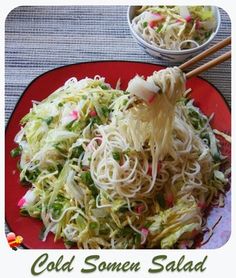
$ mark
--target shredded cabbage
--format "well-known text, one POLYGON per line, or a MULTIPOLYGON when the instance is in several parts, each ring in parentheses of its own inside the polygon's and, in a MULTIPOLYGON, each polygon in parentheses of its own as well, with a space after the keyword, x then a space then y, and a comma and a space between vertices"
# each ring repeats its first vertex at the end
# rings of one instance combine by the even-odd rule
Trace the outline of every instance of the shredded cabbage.
POLYGON ((63 239, 67 248, 75 245, 80 248, 176 248, 182 240, 193 240, 196 235, 203 232, 204 220, 204 209, 216 203, 219 192, 223 193, 228 180, 221 166, 225 158, 221 156, 219 142, 216 138, 209 123, 210 119, 194 106, 193 101, 186 98, 184 74, 177 68, 169 68, 154 73, 144 81, 151 84, 148 88, 155 91, 155 98, 151 103, 140 100, 140 93, 132 93, 112 88, 103 78, 97 76, 93 79, 88 78, 78 81, 73 77, 42 102, 34 103, 30 111, 21 121, 22 126, 15 140, 20 146, 21 181, 32 184, 30 190, 19 202, 22 214, 41 219, 45 228, 42 234, 42 240, 46 240, 50 232, 55 233, 55 240, 63 239))
POLYGON ((139 11, 138 9, 137 14, 132 21, 132 25, 136 33, 149 43, 164 49, 175 50, 180 50, 193 48, 201 45, 208 40, 210 36, 214 33, 216 26, 216 20, 211 6, 144 6, 139 11))

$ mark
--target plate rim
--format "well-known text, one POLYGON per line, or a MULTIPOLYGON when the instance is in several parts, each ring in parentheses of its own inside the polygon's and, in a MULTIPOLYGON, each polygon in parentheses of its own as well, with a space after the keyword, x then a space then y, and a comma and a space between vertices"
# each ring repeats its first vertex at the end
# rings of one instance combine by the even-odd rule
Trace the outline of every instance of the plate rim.
MULTIPOLYGON (((79 62, 56 67, 45 72, 44 72, 36 77, 31 81, 26 86, 21 95, 17 101, 14 107, 6 124, 5 129, 5 133, 6 133, 9 123, 21 99, 25 94, 28 89, 36 80, 49 73, 53 71, 57 70, 76 65, 86 64, 103 63, 119 62, 124 63, 137 63, 150 65, 163 67, 166 68, 169 66, 162 65, 158 63, 145 62, 141 61, 123 60, 93 60, 95 61, 91 61, 79 62)), ((194 77, 200 79, 211 85, 219 94, 226 105, 231 115, 231 106, 226 99, 222 92, 213 84, 205 78, 199 76, 194 77)), ((231 84, 232 86, 232 82, 231 80, 231 84)), ((231 99, 231 95, 230 93, 230 97, 231 99)), ((6 119, 6 114, 5 117, 6 119)))
MULTIPOLYGON (((59 70, 68 67, 78 65, 86 64, 105 63, 114 63, 112 62, 118 63, 116 62, 125 63, 137 63, 167 68, 168 66, 157 63, 145 62, 141 61, 123 60, 95 60, 93 61, 87 61, 74 63, 56 67, 45 72, 44 72, 33 79, 25 88, 16 103, 11 113, 5 126, 5 135, 4 139, 6 140, 6 134, 9 127, 9 125, 14 114, 21 100, 26 93, 30 86, 40 78, 45 75, 56 70, 59 70)), ((200 76, 198 76, 194 77, 200 79, 212 86, 219 95, 225 104, 230 114, 231 122, 230 126, 232 131, 232 120, 231 107, 230 105, 223 94, 216 86, 206 79, 200 76)), ((4 194, 4 219, 10 231, 12 231, 11 226, 8 221, 6 215, 6 194, 4 194)), ((5 166, 4 177, 4 191, 5 193, 6 181, 6 168, 5 166)), ((33 248, 28 247, 23 243, 20 245, 25 249, 31 249, 33 248)), ((61 249, 56 248, 52 250, 63 250, 61 249)), ((6 144, 3 145, 5 145, 4 152, 5 153, 6 144)), ((41 248, 34 248, 39 250, 43 248, 41 248)), ((232 88, 232 80, 231 82, 231 90, 232 88)), ((232 226, 231 229, 230 233, 232 233, 232 226)), ((228 239, 223 246, 227 243, 228 239)), ((4 163, 5 161, 5 155, 4 157, 4 163)), ((6 118, 6 113, 5 115, 5 120, 6 118)), ((232 212, 232 207, 231 209, 231 214, 232 212)), ((231 95, 230 93, 230 97, 231 99, 231 95)), ((53 249, 49 249, 47 250, 51 250, 53 249)), ((232 89, 231 92, 232 94, 232 89)), ((232 197, 231 200, 232 202, 232 197)), ((214 248, 217 249, 219 248, 214 248)))

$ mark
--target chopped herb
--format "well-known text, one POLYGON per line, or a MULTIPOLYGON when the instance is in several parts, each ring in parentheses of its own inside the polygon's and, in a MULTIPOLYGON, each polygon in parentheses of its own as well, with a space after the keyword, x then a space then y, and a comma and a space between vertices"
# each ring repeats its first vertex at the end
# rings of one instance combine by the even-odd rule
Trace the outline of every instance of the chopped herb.
POLYGON ((104 84, 100 84, 102 85, 99 85, 101 89, 102 88, 104 90, 108 90, 110 88, 106 85, 104 84))
POLYGON ((113 157, 116 161, 120 161, 121 159, 121 154, 119 152, 115 151, 113 152, 112 153, 113 157))
POLYGON ((109 116, 110 112, 109 108, 105 107, 104 105, 103 107, 101 107, 102 112, 105 118, 106 117, 107 118, 109 116))
POLYGON ((212 32, 210 31, 205 33, 205 37, 206 39, 209 38, 212 32))
POLYGON ((94 198, 95 200, 99 192, 98 191, 97 187, 93 184, 92 184, 88 186, 90 191, 91 191, 91 193, 94 198))
POLYGON ((95 124, 101 125, 102 123, 101 119, 97 116, 95 117, 91 117, 90 120, 91 126, 95 124))
POLYGON ((71 131, 77 131, 83 129, 85 127, 85 123, 81 121, 75 121, 72 126, 71 129, 71 131))
POLYGON ((148 24, 146 21, 144 22, 143 23, 143 28, 146 28, 148 24))
POLYGON ((88 99, 87 98, 87 96, 83 95, 82 98, 84 100, 88 99))
POLYGON ((189 108, 188 112, 189 118, 191 123, 194 128, 194 129, 198 130, 202 129, 205 125, 207 121, 208 120, 195 110, 191 108, 189 108))
POLYGON ((52 214, 53 217, 55 218, 59 218, 61 214, 63 206, 62 204, 57 204, 51 209, 53 209, 52 214))
POLYGON ((141 243, 141 234, 137 233, 135 235, 134 241, 135 245, 138 245, 138 247, 141 243))
POLYGON ((55 203, 51 205, 53 206, 51 206, 53 210, 58 211, 59 209, 59 212, 62 208, 64 206, 60 203, 56 203, 58 202, 55 203))
POLYGON ((29 216, 29 215, 28 211, 24 208, 21 208, 20 210, 20 214, 23 216, 29 216))
POLYGON ((147 222, 144 226, 144 228, 149 228, 151 226, 153 222, 147 222))
POLYGON ((126 105, 128 103, 128 99, 126 99, 123 101, 123 105, 126 105))
POLYGON ((129 226, 125 226, 124 228, 119 231, 119 234, 122 236, 126 236, 133 233, 134 232, 132 228, 129 226))
POLYGON ((163 194, 159 193, 157 196, 157 201, 160 206, 160 207, 164 209, 166 205, 165 200, 163 194))
POLYGON ((65 128, 69 131, 72 131, 72 127, 75 121, 74 119, 72 122, 71 120, 71 122, 67 124, 65 128))
POLYGON ((92 229, 97 229, 98 227, 98 223, 96 222, 93 222, 89 223, 89 228, 92 229))
POLYGON ((65 246, 69 248, 76 246, 76 242, 71 241, 67 240, 66 242, 65 240, 65 246))
POLYGON ((58 102, 58 107, 63 107, 64 104, 60 102, 59 104, 58 102))
POLYGON ((215 153, 214 152, 213 157, 214 162, 218 162, 222 161, 222 159, 219 153, 215 153))
POLYGON ((84 216, 78 215, 78 217, 76 219, 76 224, 79 229, 80 231, 81 229, 81 231, 85 229, 87 225, 87 223, 83 217, 84 216))
POLYGON ((58 194, 56 198, 56 201, 59 202, 63 202, 67 199, 68 200, 64 195, 60 194, 58 194))
POLYGON ((163 25, 161 23, 158 28, 156 30, 157 33, 160 33, 162 29, 163 25))
POLYGON ((71 159, 74 158, 79 158, 80 156, 84 151, 84 149, 82 145, 78 146, 74 148, 73 149, 70 157, 71 159))
POLYGON ((93 184, 93 179, 92 179, 90 171, 85 171, 87 172, 82 172, 80 176, 82 181, 85 185, 89 185, 93 184))
POLYGON ((22 147, 20 146, 17 147, 13 149, 12 149, 10 153, 12 157, 16 157, 20 155, 22 151, 22 147))
POLYGON ((127 205, 125 206, 126 205, 119 207, 118 211, 121 212, 127 212, 128 208, 127 205))
POLYGON ((199 37, 195 37, 194 40, 198 42, 202 41, 201 40, 201 38, 199 37))
POLYGON ((50 125, 52 123, 53 119, 53 117, 51 116, 46 119, 43 120, 48 124, 46 125, 50 125))
POLYGON ((37 168, 36 168, 32 171, 26 170, 25 175, 30 182, 35 182, 37 178, 40 174, 41 173, 39 169, 37 168))

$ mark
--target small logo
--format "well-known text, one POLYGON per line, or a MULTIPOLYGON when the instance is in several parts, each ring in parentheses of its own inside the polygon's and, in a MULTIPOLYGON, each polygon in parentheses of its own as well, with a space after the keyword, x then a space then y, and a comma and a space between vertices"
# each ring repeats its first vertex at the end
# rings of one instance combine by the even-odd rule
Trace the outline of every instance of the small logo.
POLYGON ((18 235, 17 237, 15 234, 16 233, 11 232, 6 235, 9 246, 14 250, 17 250, 17 246, 18 247, 22 244, 23 240, 23 237, 18 235))

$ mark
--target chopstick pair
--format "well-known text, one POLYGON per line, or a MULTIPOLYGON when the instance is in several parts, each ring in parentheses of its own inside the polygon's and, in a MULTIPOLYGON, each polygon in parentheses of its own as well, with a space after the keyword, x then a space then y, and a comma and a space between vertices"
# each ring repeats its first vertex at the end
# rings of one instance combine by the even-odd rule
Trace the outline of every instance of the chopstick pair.
MULTIPOLYGON (((178 67, 182 70, 185 70, 186 68, 191 66, 202 60, 207 57, 214 53, 230 44, 231 44, 231 37, 227 37, 227 38, 223 40, 206 50, 196 56, 178 67)), ((223 54, 216 58, 200 66, 185 74, 187 80, 188 79, 195 76, 196 76, 205 71, 231 58, 231 51, 229 51, 224 54, 223 54)), ((134 102, 136 103, 136 104, 141 102, 141 100, 138 100, 134 102)), ((133 105, 132 103, 128 109, 132 107, 133 105)))
MULTIPOLYGON (((210 48, 204 51, 198 55, 186 62, 179 66, 180 70, 184 70, 188 67, 191 66, 209 56, 214 53, 230 44, 231 44, 231 37, 227 37, 227 38, 221 41, 210 48)), ((220 56, 196 68, 191 71, 186 73, 186 78, 188 79, 192 77, 196 76, 201 73, 231 58, 231 50, 220 56)))

